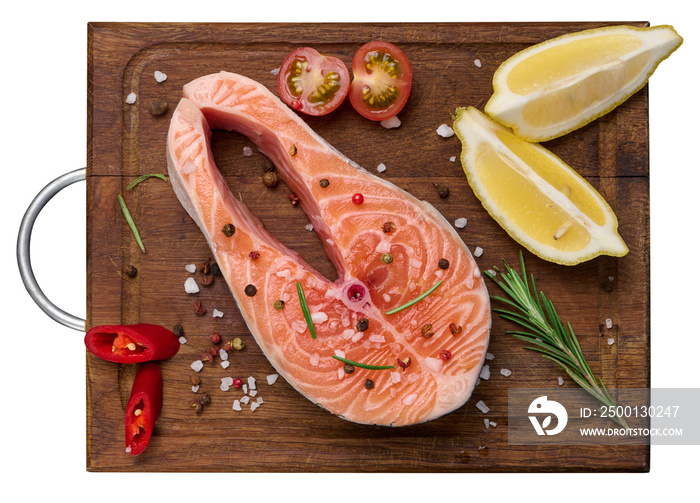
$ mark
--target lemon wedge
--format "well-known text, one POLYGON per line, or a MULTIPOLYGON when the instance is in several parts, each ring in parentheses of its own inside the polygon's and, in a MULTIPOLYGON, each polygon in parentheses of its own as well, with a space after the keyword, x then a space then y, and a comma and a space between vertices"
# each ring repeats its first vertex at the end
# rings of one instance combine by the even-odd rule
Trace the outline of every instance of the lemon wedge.
POLYGON ((540 145, 522 140, 509 129, 489 118, 473 107, 457 109, 453 128, 462 143, 461 162, 469 183, 475 194, 489 213, 511 237, 540 258, 563 265, 574 265, 601 255, 624 256, 629 250, 617 232, 618 223, 615 214, 600 194, 582 177, 555 155, 540 145))
POLYGON ((659 64, 680 46, 683 40, 671 26, 665 25, 647 28, 625 26, 612 26, 571 33, 530 47, 508 58, 493 75, 493 94, 484 109, 488 115, 514 130, 517 135, 526 140, 540 142, 556 138, 581 127, 609 112, 644 86, 659 64))

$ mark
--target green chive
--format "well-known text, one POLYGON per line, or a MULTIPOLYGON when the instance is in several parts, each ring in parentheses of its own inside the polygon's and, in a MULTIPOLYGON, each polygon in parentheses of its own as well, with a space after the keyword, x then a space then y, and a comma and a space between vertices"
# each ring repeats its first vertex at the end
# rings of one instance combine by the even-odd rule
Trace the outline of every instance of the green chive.
POLYGON ((352 365, 356 367, 361 368, 372 370, 376 370, 389 369, 395 368, 395 365, 387 365, 381 366, 365 364, 357 362, 337 356, 338 355, 330 355, 334 358, 344 363, 352 365))
POLYGON ((394 314, 415 304, 425 298, 435 290, 442 284, 442 279, 435 284, 435 285, 425 292, 419 296, 412 300, 392 310, 384 313, 388 315, 394 314))
POLYGON ((167 180, 165 176, 161 174, 146 174, 139 177, 134 180, 127 186, 126 191, 130 190, 140 183, 151 177, 156 177, 162 180, 167 182, 167 180))
POLYGON ((121 209, 124 216, 141 250, 145 253, 145 248, 137 228, 121 194, 118 194, 118 198, 121 209))
POLYGON ((303 313, 308 327, 310 332, 313 339, 317 338, 315 330, 309 309, 306 300, 301 283, 297 281, 297 290, 301 307, 303 313))

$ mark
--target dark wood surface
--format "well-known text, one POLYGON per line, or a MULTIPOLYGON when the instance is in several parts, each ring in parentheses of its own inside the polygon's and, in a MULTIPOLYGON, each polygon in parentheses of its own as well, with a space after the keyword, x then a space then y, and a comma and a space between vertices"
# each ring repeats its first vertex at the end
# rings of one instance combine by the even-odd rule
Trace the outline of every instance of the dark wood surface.
MULTIPOLYGON (((293 471, 365 472, 558 471, 648 471, 649 446, 509 446, 507 434, 507 389, 555 387, 562 371, 503 332, 514 327, 495 316, 491 336, 491 378, 477 387, 468 403, 457 411, 426 424, 395 429, 357 425, 332 416, 296 392, 283 379, 268 387, 264 377, 274 371, 249 334, 223 279, 193 295, 185 294, 186 264, 204 261, 211 255, 201 233, 179 204, 169 184, 154 178, 127 192, 126 187, 138 174, 166 173, 165 141, 170 117, 180 97, 182 86, 196 77, 223 70, 244 74, 275 90, 277 78, 271 73, 293 48, 305 44, 350 64, 355 51, 368 40, 385 39, 401 47, 413 63, 414 86, 399 129, 387 130, 358 116, 347 101, 329 116, 308 119, 309 124, 336 148, 374 173, 379 162, 388 167, 380 176, 432 203, 449 220, 467 216, 469 225, 458 232, 470 249, 480 245, 485 252, 477 261, 483 270, 501 264, 502 258, 517 264, 519 246, 491 219, 474 196, 459 164, 448 159, 461 153, 458 138, 441 138, 435 131, 459 105, 482 108, 491 94, 491 76, 502 61, 525 47, 568 32, 599 26, 595 23, 461 24, 336 24, 292 25, 250 24, 139 24, 93 23, 88 26, 88 52, 87 325, 147 322, 167 326, 182 324, 188 341, 173 359, 161 363, 164 382, 164 406, 149 448, 137 458, 124 453, 123 415, 135 368, 102 361, 87 353, 87 469, 91 471, 293 471), (228 370, 207 364, 199 375, 213 402, 198 416, 187 405, 192 398, 189 364, 210 347, 209 333, 245 339, 247 349, 232 354, 228 370), (257 377, 264 403, 256 412, 232 410, 233 400, 241 394, 219 390, 221 377, 249 377, 257 377), (116 199, 122 193, 144 238, 146 253, 141 252, 122 216, 116 199), (167 100, 169 112, 156 118, 148 112, 151 99, 167 100), (210 312, 199 318, 192 310, 193 300, 200 299, 210 312), (432 182, 450 187, 450 197, 439 199, 432 182), (473 405, 481 399, 492 409, 486 416, 473 405), (157 70, 167 74, 167 82, 157 83, 152 74, 157 70), (135 279, 122 273, 132 265, 139 270, 135 279), (124 102, 132 90, 139 97, 133 106, 124 102), (222 319, 210 316, 214 307, 226 313, 222 319), (485 416, 499 425, 485 429, 485 416), (501 367, 513 371, 508 379, 500 374, 501 367)), ((526 264, 565 320, 571 321, 591 366, 609 387, 649 387, 649 196, 648 103, 646 86, 613 112, 575 132, 545 144, 595 186, 615 210, 630 253, 622 258, 601 257, 574 267, 557 266, 525 252, 526 264), (613 319, 613 329, 605 329, 606 318, 613 319)), ((303 230, 307 220, 301 209, 290 206, 284 185, 270 191, 261 184, 264 158, 247 139, 237 134, 214 132, 214 156, 231 189, 264 221, 269 231, 332 280, 337 277, 315 233, 303 230), (243 146, 252 146, 254 155, 243 156, 243 146)))

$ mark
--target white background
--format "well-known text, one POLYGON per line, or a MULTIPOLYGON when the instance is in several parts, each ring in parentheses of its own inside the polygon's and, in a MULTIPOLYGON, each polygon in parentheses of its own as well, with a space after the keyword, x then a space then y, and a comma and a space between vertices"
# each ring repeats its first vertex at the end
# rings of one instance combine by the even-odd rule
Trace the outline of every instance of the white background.
MULTIPOLYGON (((421 497, 462 501, 486 497, 502 502, 512 498, 528 501, 558 498, 571 501, 613 501, 621 497, 631 501, 650 501, 664 495, 686 500, 683 489, 697 491, 698 446, 653 446, 650 474, 427 474, 417 475, 211 474, 94 474, 85 472, 85 356, 81 334, 52 322, 33 303, 23 288, 16 266, 14 243, 22 214, 36 193, 55 177, 86 164, 87 21, 299 22, 304 21, 649 21, 653 25, 672 24, 685 39, 683 46, 659 67, 650 84, 652 279, 652 387, 700 387, 696 361, 700 350, 696 303, 699 296, 690 286, 700 284, 697 262, 698 170, 697 136, 699 47, 697 17, 688 1, 576 1, 516 2, 495 0, 408 2, 236 2, 179 1, 153 2, 123 0, 103 7, 99 2, 23 2, 4 12, 2 36, 2 164, 7 182, 2 200, 2 261, 7 267, 2 307, 5 321, 1 336, 3 397, 2 422, 3 493, 23 502, 66 495, 73 501, 148 501, 157 498, 200 501, 254 497, 262 501, 284 501, 298 494, 308 500, 403 500, 421 497)), ((63 308, 79 316, 85 316, 85 184, 80 182, 52 199, 36 223, 32 246, 34 270, 46 294, 63 308)))

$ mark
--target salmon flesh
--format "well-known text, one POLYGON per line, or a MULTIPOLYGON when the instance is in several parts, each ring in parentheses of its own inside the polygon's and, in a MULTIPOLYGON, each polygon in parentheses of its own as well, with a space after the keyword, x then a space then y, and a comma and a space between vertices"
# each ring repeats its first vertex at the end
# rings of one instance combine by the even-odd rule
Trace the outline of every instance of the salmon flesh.
POLYGON ((184 97, 173 114, 167 140, 168 171, 176 196, 203 233, 253 337, 276 370, 306 398, 346 420, 366 424, 399 426, 427 422, 461 407, 471 396, 486 354, 491 324, 490 303, 482 275, 465 244, 438 211, 388 182, 374 176, 329 145, 263 85, 240 75, 223 72, 199 78, 184 86, 184 97), (216 128, 243 133, 274 163, 281 178, 297 196, 338 273, 338 280, 331 282, 265 230, 261 221, 233 196, 214 162, 210 144, 211 130, 216 128), (302 285, 316 337, 312 336, 302 308, 297 284, 302 285), (390 369, 349 368, 332 355, 371 366, 396 366, 390 369), (387 313, 421 295, 439 283, 437 289, 413 305, 392 314, 387 313))

